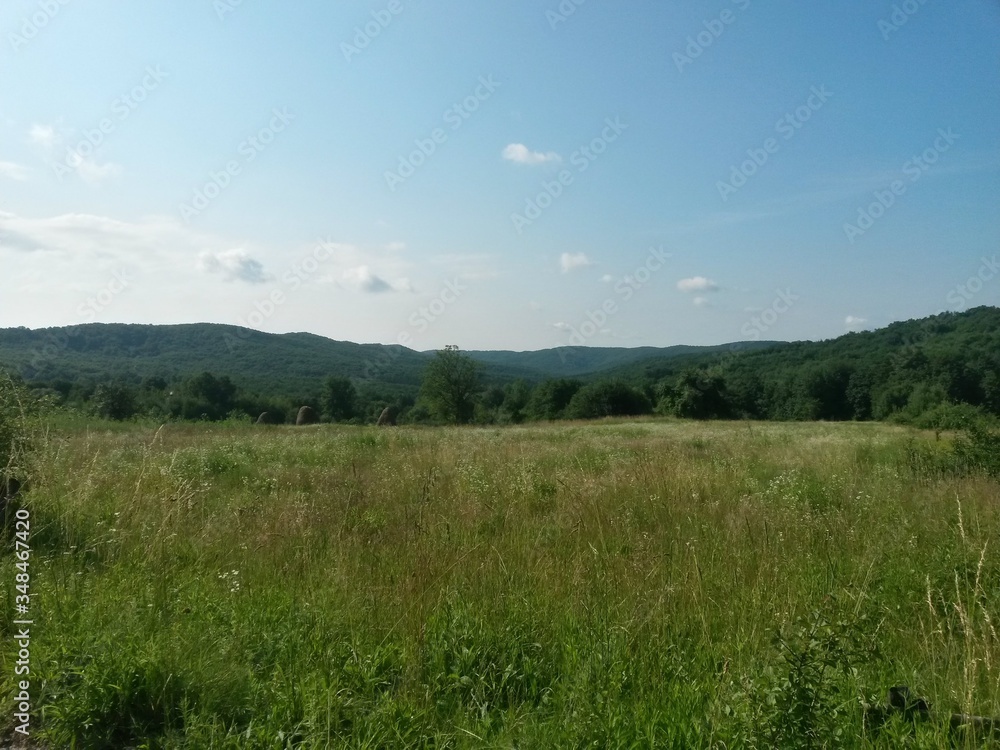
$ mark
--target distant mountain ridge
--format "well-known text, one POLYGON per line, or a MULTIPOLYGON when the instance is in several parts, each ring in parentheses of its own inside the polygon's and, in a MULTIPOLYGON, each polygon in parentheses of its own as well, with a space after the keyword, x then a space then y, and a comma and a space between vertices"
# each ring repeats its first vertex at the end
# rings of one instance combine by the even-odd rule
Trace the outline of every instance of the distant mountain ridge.
MULTIPOLYGON (((397 345, 365 344, 334 340, 310 333, 271 334, 230 325, 208 323, 171 325, 89 323, 75 326, 41 329, 14 328, 0 329, 0 365, 31 381, 103 381, 116 378, 137 382, 146 377, 182 378, 205 371, 227 376, 250 388, 274 391, 309 389, 332 374, 409 389, 419 386, 422 370, 434 352, 420 352, 397 345)), ((609 348, 567 347, 524 352, 502 351, 470 351, 464 353, 484 364, 488 381, 507 382, 521 378, 533 383, 549 377, 587 377, 652 358, 661 360, 724 351, 728 346, 698 347, 684 345, 668 347, 609 348)), ((741 345, 757 349, 774 346, 777 342, 758 342, 741 345)))

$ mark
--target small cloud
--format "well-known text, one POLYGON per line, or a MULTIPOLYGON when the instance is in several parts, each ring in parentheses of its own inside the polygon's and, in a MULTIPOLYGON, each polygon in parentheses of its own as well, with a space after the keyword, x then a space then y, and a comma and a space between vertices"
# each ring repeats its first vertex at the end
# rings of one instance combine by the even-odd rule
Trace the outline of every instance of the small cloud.
POLYGON ((208 273, 222 274, 226 281, 243 281, 247 283, 256 284, 264 283, 268 278, 261 263, 251 257, 242 249, 233 249, 217 253, 204 252, 199 256, 198 268, 208 273))
POLYGON ((859 327, 866 323, 868 319, 852 315, 848 315, 845 319, 845 326, 848 328, 854 328, 859 327))
POLYGON ((94 159, 80 157, 73 165, 81 179, 90 184, 96 184, 105 179, 119 173, 120 169, 119 165, 110 162, 102 164, 98 164, 94 159))
POLYGON ((566 322, 561 321, 553 324, 553 327, 559 330, 563 331, 567 331, 573 328, 566 322))
POLYGON ((710 305, 710 302, 707 298, 699 296, 694 298, 693 302, 695 306, 700 307, 706 307, 710 305))
POLYGON ((532 151, 523 144, 517 143, 512 143, 505 147, 502 153, 504 159, 520 164, 535 165, 551 162, 556 162, 561 161, 561 157, 555 152, 549 152, 545 153, 532 151))
POLYGON ((560 264, 562 273, 567 273, 576 269, 592 265, 591 262, 584 253, 570 254, 572 253, 563 253, 560 257, 560 264))
POLYGON ((47 125, 35 124, 29 129, 28 136, 31 142, 47 148, 53 147, 57 138, 56 130, 53 126, 47 125))
POLYGON ((406 244, 402 242, 397 241, 388 243, 384 246, 387 251, 394 252, 400 252, 406 249, 406 244))
POLYGON ((22 166, 11 162, 0 161, 0 177, 2 177, 17 181, 23 181, 27 179, 29 172, 28 168, 22 166))
POLYGON ((372 272, 368 266, 364 265, 356 268, 350 269, 344 272, 343 277, 345 282, 350 286, 360 291, 368 293, 380 293, 392 291, 393 287, 386 281, 372 272))
POLYGON ((600 281, 604 283, 610 283, 614 281, 614 277, 609 274, 605 274, 601 277, 600 281))
POLYGON ((677 282, 677 288, 683 292, 717 292, 719 288, 715 281, 701 276, 697 276, 691 278, 683 279, 677 282))

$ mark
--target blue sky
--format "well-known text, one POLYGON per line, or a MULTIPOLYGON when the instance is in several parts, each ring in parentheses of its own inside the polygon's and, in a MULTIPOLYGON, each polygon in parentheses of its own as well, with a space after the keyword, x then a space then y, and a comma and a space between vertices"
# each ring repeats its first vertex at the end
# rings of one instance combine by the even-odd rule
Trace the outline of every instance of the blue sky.
POLYGON ((808 3, 774 0, 663 1, 548 0, 490 2, 191 0, 131 4, 80 0, 7 0, 0 8, 0 261, 4 279, 0 325, 38 327, 89 322, 234 323, 272 332, 309 331, 340 340, 406 344, 414 348, 535 349, 572 343, 599 346, 713 344, 753 338, 810 340, 1000 300, 1000 4, 998 0, 808 3))

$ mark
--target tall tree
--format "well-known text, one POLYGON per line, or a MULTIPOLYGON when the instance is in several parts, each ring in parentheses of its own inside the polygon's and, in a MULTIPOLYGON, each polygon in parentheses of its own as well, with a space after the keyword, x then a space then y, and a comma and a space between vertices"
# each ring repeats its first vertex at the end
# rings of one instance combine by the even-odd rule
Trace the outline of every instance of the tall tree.
POLYGON ((478 363, 460 352, 457 346, 449 345, 436 353, 434 358, 425 369, 421 386, 421 398, 427 405, 432 415, 442 421, 457 424, 465 424, 471 420, 475 410, 475 399, 480 387, 480 367, 478 363))
POLYGON ((351 420, 357 413, 357 392, 353 383, 347 377, 331 376, 325 383, 322 400, 323 409, 332 421, 337 422, 351 420))

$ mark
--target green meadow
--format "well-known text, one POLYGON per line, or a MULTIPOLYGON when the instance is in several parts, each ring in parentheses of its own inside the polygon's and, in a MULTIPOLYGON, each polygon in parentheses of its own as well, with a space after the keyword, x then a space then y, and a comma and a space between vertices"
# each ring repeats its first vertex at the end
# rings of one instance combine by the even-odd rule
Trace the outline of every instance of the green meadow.
MULTIPOLYGON (((649 418, 504 427, 254 427, 242 424, 56 424, 38 433, 22 505, 30 511, 32 741, 46 748, 565 748, 980 747, 974 736, 949 732, 950 712, 1000 715, 1000 484, 987 473, 957 466, 952 435, 871 423, 692 422, 649 418), (915 721, 879 711, 893 685, 906 685, 932 703, 929 720, 915 721)), ((0 651, 0 735, 13 727, 15 555, 6 541, 0 565, 3 641, 0 651)))

